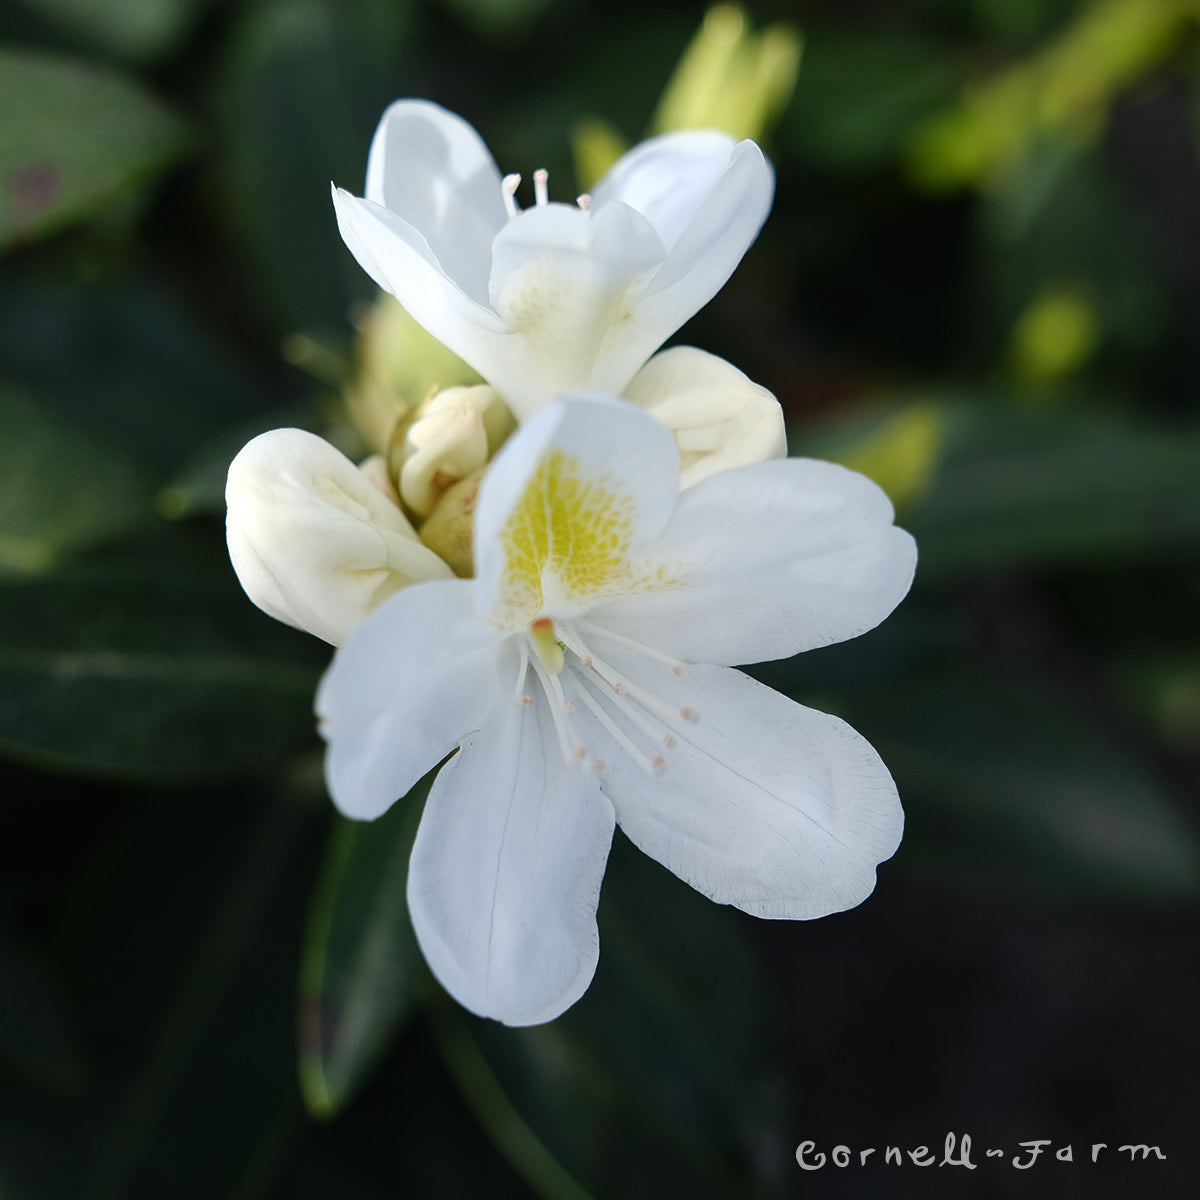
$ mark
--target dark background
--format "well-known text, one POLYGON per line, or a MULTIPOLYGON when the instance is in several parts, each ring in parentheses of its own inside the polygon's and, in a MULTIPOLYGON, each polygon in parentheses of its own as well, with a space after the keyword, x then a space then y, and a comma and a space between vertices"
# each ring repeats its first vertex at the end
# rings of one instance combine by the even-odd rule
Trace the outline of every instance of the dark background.
POLYGON ((374 122, 395 96, 429 96, 468 117, 508 171, 548 165, 552 183, 571 179, 570 133, 587 116, 640 138, 703 8, 613 1, 181 0, 12 0, 0 15, 0 1032, 0 1196, 22 1200, 464 1197, 1185 1197, 1196 1174, 1200 711, 1200 429, 1197 376, 1200 323, 1200 10, 1187 3, 952 0, 757 5, 751 27, 785 21, 806 39, 796 95, 763 139, 779 173, 773 216, 732 281, 678 338, 725 355, 782 400, 794 453, 840 458, 889 489, 922 554, 915 590, 889 622, 861 640, 754 671, 801 700, 848 717, 893 769, 909 816, 905 841, 860 909, 810 924, 765 923, 710 905, 618 838, 601 905, 602 964, 590 992, 557 1023, 517 1032, 466 1017, 427 976, 412 946, 401 896, 417 798, 369 828, 336 822, 324 793, 310 699, 328 649, 260 615, 240 593, 223 552, 221 486, 228 458, 256 431, 296 423, 346 441, 338 398, 353 368, 353 309, 373 292, 335 233, 327 182, 359 189, 374 122), (949 1132, 971 1135, 977 1169, 879 1165, 886 1145, 940 1149, 949 1132), (793 1156, 799 1141, 877 1149, 871 1166, 801 1172, 793 1156), (1052 1142, 1031 1170, 1011 1166, 1023 1140, 1052 1142), (1125 1143, 1158 1144, 1167 1159, 1129 1164, 1125 1143))

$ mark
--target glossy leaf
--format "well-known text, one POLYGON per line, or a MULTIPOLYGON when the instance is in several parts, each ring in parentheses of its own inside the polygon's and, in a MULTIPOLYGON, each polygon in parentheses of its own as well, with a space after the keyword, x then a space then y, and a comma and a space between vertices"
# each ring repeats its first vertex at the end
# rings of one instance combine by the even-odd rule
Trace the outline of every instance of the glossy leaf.
POLYGON ((406 34, 408 6, 355 0, 336 5, 318 0, 280 0, 243 9, 234 30, 218 103, 220 189, 229 226, 255 274, 254 300, 270 304, 263 321, 281 335, 298 329, 344 328, 351 304, 372 295, 375 289, 339 239, 330 196, 330 181, 359 191, 364 178, 367 147, 381 111, 394 97, 390 65, 406 34))
POLYGON ((105 439, 95 438, 61 419, 45 405, 0 385, 0 573, 43 571, 72 552, 95 546, 150 519, 150 490, 135 462, 105 439))
MULTIPOLYGON (((201 444, 262 410, 274 397, 258 368, 251 370, 204 324, 185 300, 160 278, 137 272, 97 281, 63 269, 19 260, 0 277, 0 359, 6 374, 41 402, 52 399, 54 411, 79 430, 98 439, 102 451, 120 450, 119 458, 135 457, 158 482, 194 455, 201 444)), ((271 423, 267 417, 255 416, 261 430, 271 423)))
POLYGON ((5 114, 0 130, 0 248, 46 235, 72 222, 99 214, 170 165, 188 146, 184 124, 161 103, 128 78, 83 62, 11 47, 0 49, 0 110, 5 114))
POLYGON ((884 756, 898 783, 910 818, 897 864, 947 885, 965 888, 1137 902, 1175 900, 1200 896, 1200 833, 1179 800, 1152 767, 1070 698, 1043 683, 1026 685, 979 670, 949 670, 905 686, 902 698, 892 693, 852 706, 856 721, 884 756))
POLYGON ((313 640, 268 622, 239 592, 231 573, 147 566, 118 572, 78 571, 0 585, 0 753, 59 769, 143 779, 194 779, 269 767, 312 736, 311 700, 323 651, 313 640))
MULTIPOLYGON (((937 421, 942 434, 938 464, 925 484, 924 496, 902 514, 902 523, 916 537, 920 555, 918 577, 928 582, 968 572, 1131 561, 1187 551, 1200 543, 1200 435, 1096 411, 1015 409, 977 403, 930 405, 921 410, 937 421)), ((888 416, 879 414, 806 436, 801 452, 858 465, 887 429, 888 416)))
POLYGON ((323 872, 311 909, 300 984, 300 1079, 306 1104, 313 1115, 324 1119, 336 1115, 358 1092, 413 1010, 418 989, 428 976, 409 919, 406 896, 409 855, 431 781, 429 777, 375 822, 356 822, 338 817, 329 842, 323 872))

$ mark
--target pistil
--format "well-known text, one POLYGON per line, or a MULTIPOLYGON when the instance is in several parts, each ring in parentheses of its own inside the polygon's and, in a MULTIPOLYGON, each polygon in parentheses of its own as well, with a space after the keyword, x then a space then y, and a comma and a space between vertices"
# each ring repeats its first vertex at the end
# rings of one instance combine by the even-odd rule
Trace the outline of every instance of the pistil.
POLYGON ((531 623, 530 636, 539 660, 550 674, 556 676, 562 671, 564 664, 564 656, 563 643, 556 637, 554 623, 550 618, 539 618, 531 623))

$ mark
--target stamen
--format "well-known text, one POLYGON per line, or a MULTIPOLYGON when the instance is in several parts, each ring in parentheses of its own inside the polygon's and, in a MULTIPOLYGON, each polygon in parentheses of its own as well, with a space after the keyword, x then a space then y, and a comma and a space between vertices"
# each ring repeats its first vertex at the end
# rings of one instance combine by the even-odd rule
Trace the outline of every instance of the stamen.
POLYGON ((533 177, 535 192, 535 202, 537 206, 546 206, 548 202, 548 171, 543 168, 534 171, 533 177))
POLYGON ((610 734, 634 761, 649 773, 654 774, 661 770, 663 763, 662 756, 655 756, 653 760, 637 748, 611 717, 601 706, 598 700, 592 696, 582 677, 576 680, 580 698, 610 734))
POLYGON ((587 623, 588 632, 597 633, 604 637, 642 653, 671 667, 674 674, 682 675, 684 668, 684 664, 678 660, 659 651, 609 629, 587 623))
POLYGON ((524 691, 529 662, 528 649, 522 643, 521 648, 521 663, 514 693, 514 702, 527 708, 533 704, 532 696, 524 691))
POLYGON ((649 737, 669 749, 675 747, 675 739, 660 725, 639 711, 624 694, 625 688, 621 685, 614 685, 611 690, 611 699, 621 712, 649 737))
MULTIPOLYGON (((593 670, 610 685, 616 697, 626 693, 637 699, 647 708, 668 720, 681 719, 693 723, 697 718, 695 710, 688 708, 677 708, 624 677, 588 649, 565 629, 559 629, 558 641, 575 653, 580 660, 593 670)), ((633 643, 639 650, 644 649, 650 656, 671 664, 676 661, 633 643)))
POLYGON ((509 218, 513 218, 521 211, 515 199, 515 194, 522 178, 520 174, 513 173, 505 176, 502 180, 501 187, 506 211, 509 218))
POLYGON ((583 193, 577 197, 577 205, 582 211, 587 212, 590 210, 592 199, 591 195, 587 193, 583 193))
POLYGON ((566 702, 558 678, 548 673, 538 660, 533 659, 533 666, 545 692, 565 761, 569 764, 573 762, 583 762, 587 756, 584 748, 577 738, 565 711, 566 702))

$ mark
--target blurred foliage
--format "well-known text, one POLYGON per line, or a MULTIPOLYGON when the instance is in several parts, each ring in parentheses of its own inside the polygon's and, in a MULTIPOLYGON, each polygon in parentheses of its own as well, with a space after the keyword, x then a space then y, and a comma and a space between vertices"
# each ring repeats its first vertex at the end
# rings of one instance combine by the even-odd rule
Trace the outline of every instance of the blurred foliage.
POLYGON ((133 81, 95 64, 0 47, 0 104, 5 115, 4 139, 0 144, 0 247, 45 235, 70 222, 111 207, 145 179, 165 169, 187 144, 182 124, 133 81))
MULTIPOLYGON (((0 1195, 42 1200, 530 1195, 551 1198, 794 1195, 796 1138, 848 1078, 862 1107, 910 1114, 938 1051, 923 1015, 919 1058, 869 1031, 829 1046, 851 990, 897 1010, 949 1003, 960 960, 930 958, 923 903, 964 924, 959 952, 1008 920, 1091 922, 1106 959, 1137 955, 1142 921, 1192 921, 1200 883, 1200 571, 1200 7, 1190 0, 909 0, 897 5, 765 4, 759 9, 532 0, 13 0, 0 15, 0 843, 0 1195), (397 95, 426 95, 467 115, 510 170, 545 164, 565 178, 570 144, 581 190, 646 130, 702 122, 764 137, 780 180, 773 216, 733 281, 679 337, 724 354, 782 399, 793 453, 835 458, 879 480, 921 546, 917 588, 891 621, 857 641, 754 670, 777 688, 855 721, 893 769, 909 814, 906 841, 864 908, 811 927, 768 928, 708 903, 618 839, 601 905, 602 965, 585 999, 551 1026, 513 1031, 472 1019, 447 1002, 420 962, 406 915, 405 873, 421 792, 368 827, 331 819, 320 776, 310 700, 328 649, 253 610, 227 567, 220 519, 225 465, 245 439, 273 425, 305 424, 353 449, 352 420, 381 447, 398 404, 415 405, 442 375, 460 372, 382 303, 337 237, 328 184, 358 188, 377 115, 397 95), (891 947, 928 970, 908 998, 891 947)), ((1131 1121, 1175 1093, 1113 1055, 1121 1075, 1105 1133, 1155 1140, 1131 1121)), ((1021 1130, 1070 1130, 1071 1104, 1052 1088, 1005 1110, 1021 1130)), ((1011 1048, 979 1037, 965 1073, 984 1080, 1011 1048)), ((1131 1015, 1123 1009, 1079 1053, 1119 1043, 1131 1015)), ((941 1135, 958 1114, 946 1104, 915 1140, 941 1135)), ((1159 989, 1188 961, 1171 942, 1159 989)), ((1041 1013, 1068 984, 1064 973, 1035 997, 1041 1013)), ((1068 1043, 1069 1013, 1046 1043, 1068 1043)))

